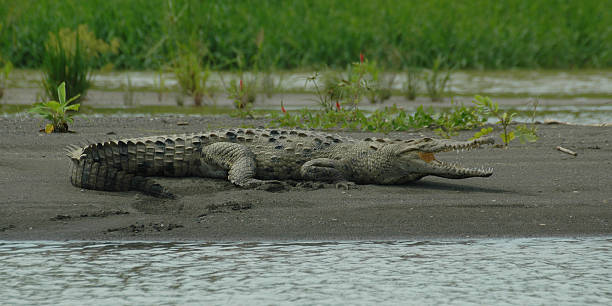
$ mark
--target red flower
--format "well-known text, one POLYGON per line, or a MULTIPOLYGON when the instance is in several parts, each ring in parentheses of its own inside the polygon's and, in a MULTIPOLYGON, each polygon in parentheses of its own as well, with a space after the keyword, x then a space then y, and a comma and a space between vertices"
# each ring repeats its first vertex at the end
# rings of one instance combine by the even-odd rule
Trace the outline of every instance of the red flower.
POLYGON ((281 101, 281 110, 283 113, 287 113, 286 109, 284 108, 283 101, 281 101))
POLYGON ((240 79, 239 84, 240 91, 243 91, 243 81, 244 80, 240 79))
POLYGON ((363 53, 360 53, 360 63, 363 63, 364 61, 364 57, 363 53))
POLYGON ((338 101, 336 101, 336 107, 339 112, 341 109, 341 107, 338 101))

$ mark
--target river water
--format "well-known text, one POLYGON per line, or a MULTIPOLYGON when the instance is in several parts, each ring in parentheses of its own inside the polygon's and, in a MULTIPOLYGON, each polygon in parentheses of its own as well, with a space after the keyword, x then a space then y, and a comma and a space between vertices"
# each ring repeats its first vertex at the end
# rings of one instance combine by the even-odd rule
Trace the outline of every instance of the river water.
POLYGON ((142 242, 0 242, 0 305, 96 305, 285 304, 401 304, 405 305, 442 304, 521 304, 576 305, 593 304, 610 305, 612 301, 612 237, 592 237, 588 238, 550 238, 362 242, 222 243, 142 242))

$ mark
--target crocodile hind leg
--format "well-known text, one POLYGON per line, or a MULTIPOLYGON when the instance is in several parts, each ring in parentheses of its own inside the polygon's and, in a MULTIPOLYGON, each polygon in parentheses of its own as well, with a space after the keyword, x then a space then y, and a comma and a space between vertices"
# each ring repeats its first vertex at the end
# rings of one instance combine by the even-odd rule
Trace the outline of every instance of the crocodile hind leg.
POLYGON ((227 177, 230 182, 238 186, 246 188, 254 188, 272 191, 283 189, 286 185, 281 182, 276 180, 261 180, 255 178, 256 168, 256 163, 254 153, 247 147, 240 144, 225 142, 221 142, 208 145, 202 149, 200 161, 200 174, 205 177, 218 177, 219 170, 227 171, 227 177))
POLYGON ((339 161, 326 158, 318 158, 309 161, 303 164, 300 170, 303 180, 322 181, 336 183, 336 188, 341 188, 348 189, 356 185, 352 182, 348 181, 339 161))

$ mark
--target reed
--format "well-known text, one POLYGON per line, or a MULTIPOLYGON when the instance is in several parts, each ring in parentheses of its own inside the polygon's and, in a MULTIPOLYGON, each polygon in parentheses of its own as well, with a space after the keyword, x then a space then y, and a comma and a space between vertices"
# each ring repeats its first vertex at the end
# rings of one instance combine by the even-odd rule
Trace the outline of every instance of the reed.
POLYGON ((381 68, 399 70, 411 67, 432 68, 435 58, 442 57, 458 69, 557 68, 612 68, 612 1, 587 0, 577 1, 488 0, 370 1, 336 0, 236 1, 214 0, 207 1, 185 0, 110 0, 106 1, 54 0, 22 1, 0 0, 0 19, 4 25, 0 34, 0 52, 18 67, 39 68, 45 57, 44 43, 49 33, 64 27, 74 28, 80 24, 86 24, 105 42, 117 37, 121 43, 118 53, 105 55, 97 60, 99 65, 110 60, 118 69, 156 69, 172 61, 175 56, 177 42, 198 41, 208 50, 203 62, 211 65, 211 69, 243 69, 256 70, 266 66, 274 69, 319 68, 345 68, 361 51, 380 64, 381 68), (391 62, 395 55, 400 55, 397 63, 391 62))

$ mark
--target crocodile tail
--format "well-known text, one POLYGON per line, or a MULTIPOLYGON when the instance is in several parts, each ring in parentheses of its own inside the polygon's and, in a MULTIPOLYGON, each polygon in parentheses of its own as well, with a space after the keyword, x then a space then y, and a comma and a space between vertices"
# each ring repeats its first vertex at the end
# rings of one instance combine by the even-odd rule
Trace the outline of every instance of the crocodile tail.
POLYGON ((112 158, 105 158, 104 151, 104 144, 92 144, 84 147, 72 146, 68 146, 66 150, 68 156, 72 162, 71 169, 71 184, 77 187, 88 189, 110 191, 121 191, 136 190, 156 197, 169 198, 175 197, 163 187, 149 178, 129 172, 116 166, 112 158))

